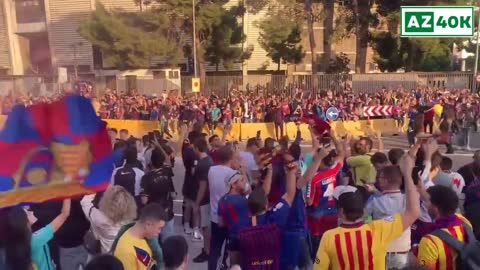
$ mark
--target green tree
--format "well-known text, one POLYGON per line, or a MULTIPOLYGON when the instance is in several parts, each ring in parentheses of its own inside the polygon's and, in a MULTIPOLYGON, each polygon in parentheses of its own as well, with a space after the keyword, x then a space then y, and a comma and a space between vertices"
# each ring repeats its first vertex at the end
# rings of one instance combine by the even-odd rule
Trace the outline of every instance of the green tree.
POLYGON ((377 0, 376 11, 380 20, 384 22, 385 26, 382 30, 375 30, 371 32, 372 38, 371 43, 375 53, 374 59, 382 71, 394 71, 403 68, 407 71, 444 71, 451 70, 451 49, 453 42, 461 43, 461 41, 453 39, 425 38, 420 39, 416 38, 401 38, 399 34, 400 5, 419 6, 442 5, 464 5, 469 3, 465 0, 436 1, 428 0, 377 0))
POLYGON ((325 71, 328 67, 330 58, 332 51, 331 49, 332 45, 331 33, 333 32, 334 0, 327 0, 323 1, 317 0, 305 0, 301 1, 293 0, 279 0, 275 1, 267 0, 246 0, 245 2, 247 10, 254 14, 258 13, 260 10, 267 9, 269 13, 273 13, 278 17, 289 18, 296 21, 299 24, 306 24, 309 44, 309 48, 312 53, 311 62, 312 74, 316 74, 319 66, 317 62, 316 51, 317 45, 315 39, 314 23, 323 21, 324 27, 324 36, 329 38, 323 39, 324 51, 323 58, 321 59, 321 65, 320 70, 325 71), (319 8, 322 1, 322 9, 319 8))
POLYGON ((233 68, 234 64, 237 63, 242 62, 251 56, 252 48, 244 50, 239 45, 245 40, 246 36, 244 35, 242 26, 238 22, 238 17, 240 13, 243 13, 243 9, 239 7, 235 7, 226 12, 222 17, 220 24, 213 28, 210 39, 207 42, 205 53, 206 59, 213 65, 215 65, 217 72, 219 69, 219 65, 222 64, 227 69, 233 68))
POLYGON ((153 0, 159 4, 154 7, 158 13, 168 14, 170 21, 170 31, 174 32, 178 32, 184 37, 196 37, 196 43, 192 45, 196 48, 197 56, 197 66, 201 81, 205 82, 205 68, 207 61, 217 66, 221 63, 226 67, 231 67, 233 63, 242 61, 249 57, 249 53, 251 49, 242 50, 240 46, 244 39, 242 30, 243 26, 238 21, 239 16, 243 15, 244 9, 240 5, 229 10, 224 7, 228 0, 199 0, 195 1, 195 11, 196 15, 195 24, 195 34, 193 28, 192 0, 153 0))
POLYGON ((413 70, 418 71, 450 71, 452 68, 451 46, 452 41, 448 40, 438 39, 431 39, 427 40, 414 40, 413 43, 417 50, 416 60, 413 66, 413 70))
POLYGON ((152 56, 166 55, 171 64, 175 65, 178 58, 171 56, 176 56, 178 50, 175 39, 168 35, 168 29, 164 26, 168 24, 168 17, 163 14, 147 11, 130 14, 122 13, 118 11, 108 11, 102 4, 97 3, 96 9, 80 27, 78 30, 81 36, 90 41, 93 45, 98 47, 101 51, 106 65, 120 69, 137 68, 149 68, 152 56))
POLYGON ((259 43, 274 63, 277 63, 278 69, 280 71, 280 63, 289 64, 297 64, 301 62, 305 55, 303 48, 299 43, 301 40, 301 27, 294 21, 276 16, 271 15, 259 23, 260 34, 259 43))
POLYGON ((221 63, 227 68, 231 68, 233 63, 240 62, 248 58, 252 49, 250 48, 244 51, 240 45, 244 41, 243 28, 238 19, 244 13, 244 7, 238 6, 227 10, 224 6, 229 0, 197 0, 195 4, 196 17, 195 33, 193 31, 193 9, 191 0, 133 0, 139 7, 139 12, 131 13, 125 13, 118 11, 110 11, 100 4, 87 20, 83 23, 79 30, 82 36, 100 48, 107 62, 113 66, 124 69, 129 68, 149 67, 150 60, 154 56, 162 56, 172 65, 176 65, 182 56, 192 57, 192 47, 196 47, 197 57, 197 66, 201 80, 205 81, 205 66, 208 61, 218 67, 221 63), (195 34, 196 39, 196 44, 188 44, 195 34))
POLYGON ((327 68, 326 73, 333 74, 348 74, 350 71, 349 63, 350 65, 350 60, 346 54, 342 53, 339 54, 334 57, 336 58, 330 59, 328 70, 327 68))

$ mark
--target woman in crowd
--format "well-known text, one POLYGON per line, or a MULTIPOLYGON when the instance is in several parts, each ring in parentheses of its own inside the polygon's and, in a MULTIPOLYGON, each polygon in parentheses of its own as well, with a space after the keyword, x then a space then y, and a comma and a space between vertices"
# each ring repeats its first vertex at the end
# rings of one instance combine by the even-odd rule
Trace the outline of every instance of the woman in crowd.
POLYGON ((105 192, 99 202, 98 207, 94 205, 95 195, 86 195, 81 202, 82 208, 85 215, 91 223, 91 229, 96 239, 100 241, 102 254, 103 253, 109 252, 116 236, 122 226, 131 222, 136 218, 137 213, 137 209, 135 200, 126 189, 120 186, 116 185, 114 186, 110 186, 105 192))
POLYGON ((50 255, 48 243, 53 237, 55 232, 62 226, 70 214, 71 199, 64 200, 61 212, 51 223, 37 231, 32 232, 31 227, 37 220, 34 214, 26 207, 14 207, 6 210, 6 216, 0 222, 5 223, 3 227, 5 235, 4 240, 4 251, 5 265, 0 265, 1 270, 49 270, 54 269, 50 255))

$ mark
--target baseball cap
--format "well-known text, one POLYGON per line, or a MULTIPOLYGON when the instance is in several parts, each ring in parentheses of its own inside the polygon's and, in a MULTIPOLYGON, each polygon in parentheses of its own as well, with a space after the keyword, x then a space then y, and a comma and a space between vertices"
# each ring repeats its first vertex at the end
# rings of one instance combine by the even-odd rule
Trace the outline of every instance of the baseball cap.
POLYGON ((434 185, 439 185, 447 187, 451 187, 453 183, 453 178, 447 173, 441 171, 431 180, 436 184, 434 185))
POLYGON ((237 171, 238 172, 236 172, 226 180, 226 186, 230 188, 232 185, 244 177, 241 173, 237 171))
POLYGON ((363 211, 365 204, 364 198, 361 192, 354 187, 349 187, 351 188, 345 188, 344 192, 343 192, 338 196, 337 205, 338 208, 350 213, 355 212, 359 212, 363 211), (352 192, 353 188, 354 189, 356 190, 352 192))
POLYGON ((335 188, 333 192, 333 196, 336 200, 340 200, 339 199, 342 194, 349 193, 353 193, 357 191, 358 190, 356 187, 348 185, 340 185, 335 188))

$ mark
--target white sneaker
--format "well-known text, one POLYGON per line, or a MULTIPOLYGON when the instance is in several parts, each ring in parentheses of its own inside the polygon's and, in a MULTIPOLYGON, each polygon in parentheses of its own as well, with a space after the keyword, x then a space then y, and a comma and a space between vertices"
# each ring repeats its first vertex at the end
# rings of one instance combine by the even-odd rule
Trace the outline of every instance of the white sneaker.
POLYGON ((187 233, 189 235, 193 233, 193 229, 189 227, 184 227, 184 231, 186 235, 187 233))
POLYGON ((198 230, 194 230, 193 233, 192 241, 195 242, 199 242, 203 241, 203 236, 198 230))

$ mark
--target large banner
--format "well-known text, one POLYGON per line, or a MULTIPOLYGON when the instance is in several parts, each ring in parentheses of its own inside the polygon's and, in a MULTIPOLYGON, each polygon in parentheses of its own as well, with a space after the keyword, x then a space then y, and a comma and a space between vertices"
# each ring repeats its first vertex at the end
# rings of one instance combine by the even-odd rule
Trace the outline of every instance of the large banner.
POLYGON ((58 199, 78 196, 104 190, 108 185, 113 169, 113 163, 118 155, 112 152, 112 148, 105 124, 96 114, 89 100, 79 96, 68 96, 51 104, 39 104, 28 107, 16 106, 9 115, 4 127, 0 133, 0 208, 25 203, 37 203, 52 199, 58 199))

